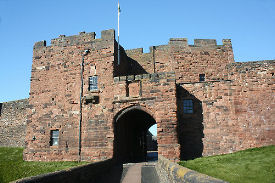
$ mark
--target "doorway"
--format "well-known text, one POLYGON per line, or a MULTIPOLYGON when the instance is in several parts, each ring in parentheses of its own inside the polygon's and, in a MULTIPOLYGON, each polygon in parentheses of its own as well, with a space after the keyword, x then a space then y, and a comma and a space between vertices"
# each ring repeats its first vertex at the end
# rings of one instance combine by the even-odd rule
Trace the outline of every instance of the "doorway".
POLYGON ((148 129, 153 125, 157 123, 152 116, 146 112, 136 107, 132 107, 127 109, 126 109, 116 115, 114 125, 115 134, 114 149, 114 157, 119 161, 124 163, 135 162, 142 162, 147 161, 148 139, 148 129))

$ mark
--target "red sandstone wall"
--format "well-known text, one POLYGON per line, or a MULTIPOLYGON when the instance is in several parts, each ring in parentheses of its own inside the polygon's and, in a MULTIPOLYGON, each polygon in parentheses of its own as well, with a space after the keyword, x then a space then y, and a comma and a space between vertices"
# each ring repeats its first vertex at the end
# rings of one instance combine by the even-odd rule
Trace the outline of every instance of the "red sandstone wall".
MULTIPOLYGON (((154 46, 150 47, 150 52, 148 53, 143 53, 143 49, 142 48, 129 50, 126 50, 126 53, 129 58, 129 62, 135 62, 143 68, 147 74, 148 73, 170 72, 174 72, 174 66, 171 61, 170 49, 170 45, 161 45, 159 46, 154 46)), ((133 71, 138 66, 134 65, 133 65, 133 71)), ((140 72, 136 74, 143 74, 144 72, 140 72)))
MULTIPOLYGON (((249 148, 275 144, 275 115, 274 107, 275 103, 274 84, 275 79, 272 75, 274 72, 274 61, 269 62, 261 62, 235 63, 227 66, 227 71, 231 77, 229 81, 207 82, 200 82, 180 85, 190 94, 202 102, 203 118, 202 124, 204 128, 203 133, 203 155, 211 155, 228 153, 249 148)), ((183 117, 183 123, 193 121, 183 117)), ((181 97, 182 99, 187 97, 181 97)))
MULTIPOLYGON (((136 61, 137 62, 136 64, 140 65, 144 70, 144 72, 142 73, 136 73, 138 74, 153 73, 154 69, 153 62, 153 56, 152 52, 148 53, 143 53, 143 49, 142 48, 138 48, 138 49, 127 50, 125 51, 128 57, 130 57, 129 61, 130 60, 132 59, 131 63, 132 62, 136 61)), ((136 65, 134 65, 135 70, 136 70, 138 66, 136 65)))
POLYGON ((160 74, 147 74, 125 77, 115 77, 114 90, 114 114, 116 114, 120 111, 126 108, 133 106, 139 106, 154 118, 157 124, 158 132, 157 140, 158 142, 158 152, 162 155, 170 159, 179 159, 180 154, 177 133, 176 98, 175 77, 175 73, 164 73, 160 74), (140 82, 140 85, 129 85, 130 89, 137 91, 141 91, 140 95, 132 95, 126 96, 126 89, 127 84, 136 82, 140 82))
POLYGON ((205 79, 206 81, 226 79, 228 74, 223 72, 226 65, 230 63, 234 62, 233 53, 231 44, 231 40, 223 40, 224 45, 217 45, 215 40, 195 40, 193 45, 187 45, 187 40, 181 39, 171 39, 170 42, 172 62, 174 65, 175 72, 176 74, 177 82, 199 82, 199 74, 205 74, 205 79))
POLYGON ((34 52, 32 70, 30 96, 30 104, 31 108, 28 112, 28 123, 26 139, 26 148, 24 152, 24 158, 27 160, 56 160, 78 160, 78 145, 80 105, 79 101, 81 81, 80 72, 81 67, 82 55, 86 49, 90 49, 90 53, 84 57, 85 61, 84 72, 84 96, 89 95, 88 88, 88 76, 94 75, 94 66, 96 66, 96 71, 98 75, 99 90, 94 94, 99 96, 101 105, 83 105, 83 133, 82 137, 83 149, 83 160, 89 160, 100 157, 103 159, 111 158, 111 142, 106 139, 106 134, 112 134, 111 128, 105 129, 112 124, 109 120, 112 115, 104 112, 109 110, 112 101, 107 97, 102 97, 112 90, 110 88, 113 78, 114 44, 114 30, 103 31, 101 39, 94 39, 94 34, 88 33, 82 33, 78 36, 62 37, 52 40, 52 46, 47 46, 42 42, 36 43, 34 47, 34 52), (50 130, 59 129, 60 132, 59 147, 50 146, 50 130), (95 119, 100 125, 90 122, 95 119), (94 145, 99 148, 91 148, 94 145))

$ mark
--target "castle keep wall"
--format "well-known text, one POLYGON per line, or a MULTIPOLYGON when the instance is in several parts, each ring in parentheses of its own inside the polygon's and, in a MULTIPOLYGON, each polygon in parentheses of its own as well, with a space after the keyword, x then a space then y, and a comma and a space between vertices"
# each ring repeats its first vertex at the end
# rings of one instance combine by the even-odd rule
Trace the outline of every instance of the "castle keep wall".
POLYGON ((14 101, 1 103, 0 106, 0 146, 9 147, 24 147, 25 143, 24 142, 25 137, 26 121, 26 111, 28 104, 28 99, 22 99, 24 100, 20 100, 14 101))
POLYGON ((28 111, 28 123, 26 139, 26 148, 24 152, 24 158, 27 160, 42 160, 46 161, 55 160, 78 160, 78 156, 80 109, 81 66, 82 58, 84 58, 84 69, 83 76, 84 80, 83 91, 83 104, 85 96, 92 95, 96 95, 100 97, 101 105, 85 105, 82 110, 83 118, 82 139, 84 159, 87 152, 94 155, 84 160, 90 160, 94 157, 105 159, 112 157, 112 141, 105 138, 107 134, 113 133, 109 119, 112 119, 112 115, 108 111, 113 102, 106 97, 112 90, 113 70, 114 52, 114 30, 102 31, 101 39, 94 39, 94 34, 87 33, 80 33, 80 35, 67 38, 63 36, 59 38, 52 40, 52 46, 47 46, 44 44, 36 43, 34 47, 34 53, 32 69, 30 96, 29 102, 31 107, 28 111), (94 76, 98 74, 98 90, 93 93, 88 91, 89 76, 94 76), (59 130, 59 143, 58 147, 50 145, 51 130, 59 130), (90 49, 88 54, 83 57, 84 50, 90 49), (93 121, 95 118, 101 120, 93 121))
MULTIPOLYGON (((180 93, 178 96, 180 102, 184 99, 193 99, 200 107, 202 114, 200 119, 196 114, 191 115, 183 114, 179 109, 180 123, 182 131, 181 141, 187 149, 184 150, 186 154, 192 154, 192 150, 191 146, 197 145, 198 147, 203 144, 203 155, 211 155, 229 153, 253 147, 258 147, 266 145, 275 144, 275 138, 274 108, 275 102, 274 89, 274 61, 264 61, 262 62, 232 63, 227 65, 226 69, 229 76, 228 80, 211 81, 191 83, 181 83, 178 89, 180 93), (191 136, 202 137, 202 143, 191 139, 191 136)), ((178 108, 182 105, 181 103, 178 108)))

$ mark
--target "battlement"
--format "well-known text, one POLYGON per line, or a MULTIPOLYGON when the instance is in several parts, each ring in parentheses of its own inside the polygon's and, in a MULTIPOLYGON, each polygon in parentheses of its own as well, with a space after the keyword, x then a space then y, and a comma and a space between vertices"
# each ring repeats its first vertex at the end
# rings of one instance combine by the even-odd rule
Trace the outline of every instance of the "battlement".
MULTIPOLYGON (((194 47, 213 48, 219 48, 223 46, 232 46, 231 41, 231 39, 223 39, 222 41, 223 45, 217 45, 217 43, 216 39, 194 39, 194 45, 189 45, 188 43, 188 39, 186 38, 172 38, 168 41, 170 42, 166 45, 152 46, 150 46, 149 51, 150 49, 149 53, 152 53, 153 49, 156 50, 166 50, 171 46, 190 47, 194 47)), ((144 53, 143 48, 137 48, 133 49, 125 50, 127 54, 133 55, 138 54, 147 54, 145 53, 144 53)))
MULTIPOLYGON (((128 54, 132 55, 139 54, 148 54, 148 53, 144 53, 144 49, 142 48, 134 48, 136 49, 131 49, 125 50, 126 54, 128 55, 128 54)), ((150 54, 154 51, 152 50, 167 50, 169 47, 169 45, 160 45, 156 46, 150 46, 149 49, 149 54, 150 54)))
MULTIPOLYGON (((77 45, 86 43, 97 40, 114 40, 115 38, 115 31, 112 29, 108 30, 105 30, 101 31, 101 38, 97 39, 96 38, 96 33, 94 32, 87 33, 85 32, 81 32, 77 35, 69 36, 61 35, 57 38, 52 39, 51 41, 51 45, 48 46, 64 46, 77 45)), ((40 48, 47 47, 46 41, 44 40, 42 41, 36 42, 34 45, 34 49, 38 49, 40 48)))
POLYGON ((223 46, 232 46, 231 41, 231 39, 222 39, 223 45, 217 45, 217 43, 216 39, 194 39, 194 45, 189 45, 188 43, 188 39, 186 38, 171 38, 169 42, 169 45, 174 45, 186 47, 212 47, 213 48, 218 47, 216 48, 223 46))

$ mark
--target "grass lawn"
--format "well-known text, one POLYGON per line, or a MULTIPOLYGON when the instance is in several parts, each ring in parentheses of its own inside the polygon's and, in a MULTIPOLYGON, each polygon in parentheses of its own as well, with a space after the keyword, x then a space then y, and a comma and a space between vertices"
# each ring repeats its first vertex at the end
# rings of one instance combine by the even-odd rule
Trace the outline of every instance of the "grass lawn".
POLYGON ((275 145, 258 148, 254 148, 230 154, 199 158, 192 160, 179 162, 179 164, 190 169, 221 179, 227 181, 231 183, 275 183, 275 145))
POLYGON ((46 173, 64 169, 71 167, 80 165, 87 164, 87 162, 79 162, 81 163, 75 162, 29 162, 23 161, 23 157, 22 156, 23 152, 23 148, 0 147, 0 183, 4 183, 19 179, 25 177, 27 177, 46 173))

